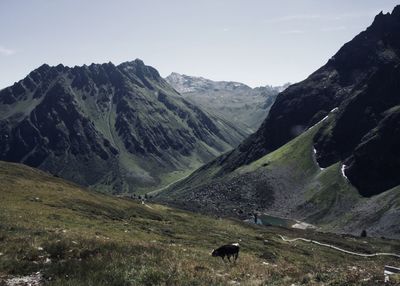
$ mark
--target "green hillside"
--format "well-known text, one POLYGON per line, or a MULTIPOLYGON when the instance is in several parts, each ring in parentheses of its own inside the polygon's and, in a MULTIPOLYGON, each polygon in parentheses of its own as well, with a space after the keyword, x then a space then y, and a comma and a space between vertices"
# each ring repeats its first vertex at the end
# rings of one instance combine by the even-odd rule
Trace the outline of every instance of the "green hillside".
POLYGON ((293 283, 305 285, 342 285, 346 282, 355 285, 375 285, 382 282, 383 265, 396 262, 391 258, 360 258, 339 253, 331 249, 300 242, 290 243, 280 240, 278 233, 288 237, 302 236, 337 245, 350 250, 368 253, 380 251, 400 252, 399 241, 346 237, 269 227, 259 227, 237 221, 204 216, 153 204, 142 204, 137 201, 120 199, 85 190, 76 185, 51 176, 43 172, 22 165, 0 162, 0 197, 1 201, 0 216, 0 284, 8 283, 14 279, 36 273, 46 285, 232 285, 240 283, 244 285, 289 285, 293 283), (240 242, 241 252, 236 264, 223 263, 221 259, 210 257, 211 250, 223 243, 240 242))
POLYGON ((226 162, 220 158, 201 168, 186 179, 159 194, 155 199, 177 206, 196 211, 247 218, 249 213, 258 212, 303 221, 317 225, 320 230, 333 232, 359 234, 364 228, 372 235, 377 236, 400 237, 400 227, 398 220, 400 213, 400 197, 399 186, 372 198, 363 198, 343 175, 341 161, 325 169, 318 167, 313 149, 313 138, 321 127, 330 125, 337 115, 337 111, 333 111, 327 118, 275 151, 247 165, 241 167, 225 175, 220 175, 221 166, 226 162))

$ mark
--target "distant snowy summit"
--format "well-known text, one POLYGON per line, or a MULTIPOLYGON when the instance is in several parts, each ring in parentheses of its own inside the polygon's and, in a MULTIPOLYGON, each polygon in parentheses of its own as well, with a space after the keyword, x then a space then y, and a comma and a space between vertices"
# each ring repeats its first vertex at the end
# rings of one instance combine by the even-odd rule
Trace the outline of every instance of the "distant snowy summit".
POLYGON ((237 82, 223 81, 213 81, 202 77, 190 76, 174 72, 165 78, 178 92, 183 93, 193 92, 206 91, 212 89, 227 89, 232 90, 236 89, 241 88, 245 90, 250 90, 252 88, 242 83, 237 82))
POLYGON ((252 88, 245 84, 232 81, 215 81, 201 77, 189 76, 173 72, 165 78, 170 85, 187 99, 202 106, 208 111, 217 115, 224 119, 234 123, 249 134, 255 132, 267 115, 278 94, 290 85, 288 84, 281 86, 267 86, 252 88))
POLYGON ((287 88, 291 84, 287 83, 282 86, 266 86, 254 88, 254 89, 245 84, 239 82, 231 81, 214 81, 203 77, 191 76, 173 72, 165 78, 167 82, 175 88, 178 92, 183 93, 195 92, 215 90, 238 91, 246 92, 250 92, 254 90, 262 90, 264 89, 269 91, 272 93, 278 93, 282 91, 287 88))

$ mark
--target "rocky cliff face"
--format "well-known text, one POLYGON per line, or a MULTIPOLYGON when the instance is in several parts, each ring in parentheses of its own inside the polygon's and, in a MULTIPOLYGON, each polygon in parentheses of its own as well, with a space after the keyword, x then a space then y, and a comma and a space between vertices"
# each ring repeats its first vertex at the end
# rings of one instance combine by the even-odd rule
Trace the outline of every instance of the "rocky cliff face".
POLYGON ((155 69, 145 65, 140 59, 116 66, 111 63, 69 68, 61 65, 54 67, 44 65, 33 71, 24 79, 0 92, 0 160, 20 162, 42 169, 84 185, 95 186, 102 190, 116 192, 132 192, 150 187, 154 188, 163 183, 163 177, 173 172, 190 169, 208 161, 239 143, 245 135, 229 123, 217 119, 183 98, 163 80, 155 69))
POLYGON ((279 92, 283 91, 288 85, 277 87, 269 86, 253 88, 239 82, 221 81, 214 81, 200 77, 195 77, 173 73, 166 78, 167 82, 179 92, 188 100, 196 104, 201 106, 206 110, 215 114, 229 121, 234 123, 242 130, 248 134, 255 132, 266 117, 279 92))
POLYGON ((399 130, 400 87, 399 83, 400 75, 400 65, 383 67, 369 78, 368 84, 359 88, 358 92, 342 104, 336 120, 320 129, 314 139, 317 152, 317 159, 321 167, 327 167, 339 161, 344 161, 344 171, 349 179, 359 190, 362 195, 367 196, 375 195, 383 192, 400 184, 400 179, 397 174, 400 170, 400 154, 397 147, 399 143, 399 130))

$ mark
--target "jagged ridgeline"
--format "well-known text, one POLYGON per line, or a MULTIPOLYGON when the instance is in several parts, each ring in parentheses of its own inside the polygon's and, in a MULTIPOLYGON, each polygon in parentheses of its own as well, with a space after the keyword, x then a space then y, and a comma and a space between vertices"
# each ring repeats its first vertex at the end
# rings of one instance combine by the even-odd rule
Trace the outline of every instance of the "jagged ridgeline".
POLYGON ((111 63, 69 68, 62 65, 51 67, 45 64, 33 71, 24 79, 0 91, 0 160, 19 162, 47 171, 80 184, 115 193, 144 191, 158 188, 175 180, 202 164, 237 145, 245 137, 244 133, 228 122, 204 111, 181 97, 159 74, 154 68, 147 66, 140 60, 123 63, 117 66, 111 63))

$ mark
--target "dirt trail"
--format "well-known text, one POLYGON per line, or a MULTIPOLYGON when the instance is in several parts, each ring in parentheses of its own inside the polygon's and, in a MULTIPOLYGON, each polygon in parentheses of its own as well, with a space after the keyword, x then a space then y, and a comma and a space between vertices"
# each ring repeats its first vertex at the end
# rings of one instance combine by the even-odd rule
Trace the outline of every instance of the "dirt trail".
POLYGON ((287 239, 285 238, 281 235, 278 236, 284 241, 289 242, 301 241, 313 243, 318 245, 328 247, 341 252, 353 255, 365 257, 387 256, 393 256, 399 258, 400 258, 400 254, 388 253, 380 253, 366 254, 349 251, 332 245, 323 243, 313 240, 302 238, 287 239))

